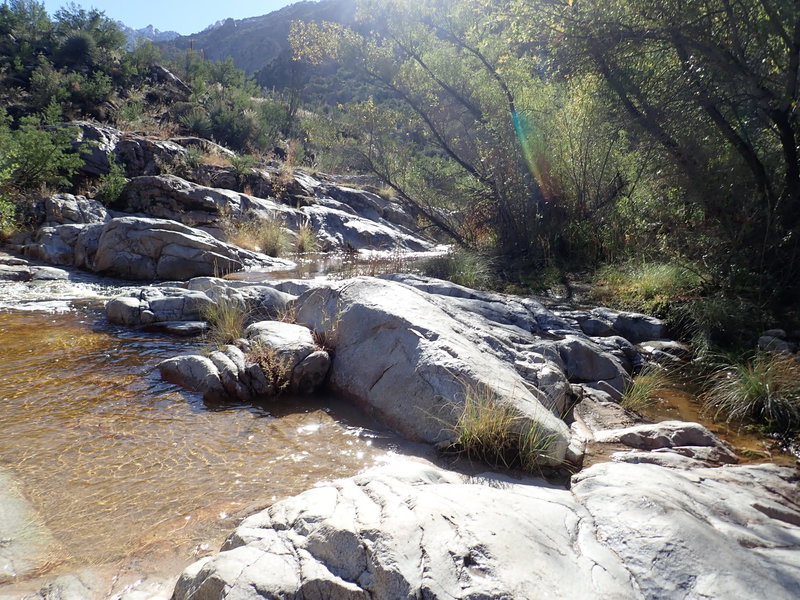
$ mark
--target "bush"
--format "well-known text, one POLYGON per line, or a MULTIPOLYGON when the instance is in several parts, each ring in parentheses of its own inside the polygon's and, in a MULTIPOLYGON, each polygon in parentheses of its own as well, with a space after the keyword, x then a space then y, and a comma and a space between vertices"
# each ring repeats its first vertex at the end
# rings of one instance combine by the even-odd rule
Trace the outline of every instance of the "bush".
POLYGON ((16 210, 15 204, 7 200, 0 199, 0 241, 10 236, 17 229, 16 210))
POLYGON ((728 421, 763 423, 772 431, 785 432, 800 427, 800 362, 792 355, 759 352, 750 360, 723 365, 711 375, 702 398, 705 409, 714 413, 715 417, 723 417, 728 421))
POLYGON ((10 121, 4 110, 0 109, 0 173, 6 172, 5 182, 1 181, 7 192, 22 193, 37 191, 44 185, 61 187, 69 184, 69 179, 83 163, 83 158, 71 151, 71 141, 77 134, 77 129, 70 127, 41 128, 39 121, 33 117, 22 117, 18 131, 10 131, 10 121))
POLYGON ((111 165, 110 172, 100 178, 97 193, 97 199, 101 201, 105 206, 112 206, 116 205, 123 193, 128 182, 125 176, 125 170, 123 166, 115 162, 113 155, 109 154, 109 162, 111 165))
POLYGON ((526 423, 511 406, 505 404, 489 389, 483 386, 468 386, 465 391, 463 409, 457 420, 453 448, 471 459, 482 461, 493 467, 503 467, 508 468, 519 467, 527 471, 535 471, 546 461, 553 442, 552 437, 543 433, 539 425, 526 423))
POLYGON ((492 272, 491 261, 481 254, 463 249, 457 249, 446 254, 428 259, 421 267, 424 274, 428 276, 450 281, 459 285, 475 289, 485 288, 490 282, 492 272))

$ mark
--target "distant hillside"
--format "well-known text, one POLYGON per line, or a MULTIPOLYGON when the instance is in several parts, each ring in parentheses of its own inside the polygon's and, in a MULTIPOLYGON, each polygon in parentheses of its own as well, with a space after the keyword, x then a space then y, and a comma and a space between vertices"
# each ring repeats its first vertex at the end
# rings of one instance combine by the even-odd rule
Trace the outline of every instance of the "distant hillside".
POLYGON ((180 36, 163 45, 166 51, 171 47, 180 50, 188 49, 191 44, 196 51, 203 52, 206 58, 217 62, 232 57, 235 64, 249 75, 256 75, 259 83, 268 87, 283 87, 280 81, 274 81, 270 73, 274 71, 282 71, 275 63, 285 63, 290 57, 290 50, 287 38, 291 22, 296 20, 309 21, 330 21, 349 23, 354 21, 355 5, 353 0, 323 0, 319 2, 305 1, 294 4, 266 15, 240 20, 228 19, 199 33, 188 36, 180 36))
POLYGON ((179 37, 181 35, 174 31, 161 31, 155 28, 151 25, 137 30, 127 26, 120 21, 116 21, 116 24, 119 28, 127 37, 127 47, 131 49, 135 47, 138 42, 143 39, 158 43, 159 42, 167 42, 179 37))

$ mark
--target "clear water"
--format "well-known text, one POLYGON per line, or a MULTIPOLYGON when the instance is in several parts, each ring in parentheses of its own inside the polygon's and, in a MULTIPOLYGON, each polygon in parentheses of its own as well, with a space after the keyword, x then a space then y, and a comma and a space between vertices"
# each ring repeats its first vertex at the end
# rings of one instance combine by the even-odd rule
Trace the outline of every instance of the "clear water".
POLYGON ((240 517, 285 496, 298 493, 321 480, 350 476, 391 455, 396 440, 366 428, 372 425, 337 398, 284 398, 264 405, 212 405, 161 380, 154 368, 162 359, 203 350, 201 342, 190 342, 113 327, 104 320, 98 299, 109 292, 88 284, 85 288, 53 283, 48 291, 0 283, 0 299, 14 310, 0 310, 0 469, 10 472, 58 541, 50 563, 61 570, 90 565, 103 565, 137 556, 153 556, 162 551, 177 552, 187 563, 203 550, 215 551, 240 517))

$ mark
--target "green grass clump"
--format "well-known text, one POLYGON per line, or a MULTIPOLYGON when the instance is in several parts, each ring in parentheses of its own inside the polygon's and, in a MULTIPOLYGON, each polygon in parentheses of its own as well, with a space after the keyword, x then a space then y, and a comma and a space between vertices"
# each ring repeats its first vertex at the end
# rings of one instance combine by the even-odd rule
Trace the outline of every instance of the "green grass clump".
POLYGON ((527 471, 535 471, 548 461, 554 437, 543 432, 541 427, 536 423, 530 423, 524 419, 510 406, 501 402, 499 398, 490 390, 481 386, 467 388, 462 411, 458 417, 455 427, 455 437, 453 448, 471 459, 482 461, 493 467, 521 468, 527 471))
POLYGON ((457 249, 446 254, 430 258, 421 265, 422 273, 428 276, 449 281, 467 287, 475 289, 485 288, 490 283, 492 276, 492 265, 490 260, 485 256, 475 252, 463 249, 457 249))
POLYGON ((225 297, 221 297, 214 305, 209 305, 203 312, 203 319, 209 323, 209 330, 206 335, 207 341, 216 346, 230 344, 242 337, 250 315, 250 311, 245 305, 225 297))
POLYGON ((800 427, 800 363, 793 355, 759 352, 752 359, 723 365, 711 375, 702 397, 705 409, 728 421, 761 423, 771 431, 784 432, 800 427))
POLYGON ((601 268, 595 275, 596 288, 593 293, 598 300, 631 309, 652 313, 662 313, 673 302, 685 300, 700 292, 704 283, 703 278, 695 271, 684 266, 670 263, 651 263, 612 265, 601 268))
POLYGON ((646 365, 640 373, 630 380, 625 389, 620 403, 623 408, 638 412, 656 402, 663 391, 671 386, 671 382, 669 376, 663 368, 656 365, 646 365))

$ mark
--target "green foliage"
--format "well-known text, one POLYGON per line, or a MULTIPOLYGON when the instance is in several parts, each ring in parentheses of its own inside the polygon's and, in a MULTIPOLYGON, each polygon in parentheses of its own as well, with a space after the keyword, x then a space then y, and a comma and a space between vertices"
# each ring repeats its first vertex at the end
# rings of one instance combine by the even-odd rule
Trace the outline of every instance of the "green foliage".
POLYGON ((703 288, 704 279, 694 270, 680 264, 647 262, 603 266, 595 275, 593 295, 600 301, 624 308, 641 311, 652 314, 666 315, 670 305, 696 297, 703 288))
POLYGON ((660 395, 671 386, 671 380, 665 369, 657 365, 647 365, 637 375, 627 382, 620 405, 624 408, 638 412, 658 401, 660 395))
MULTIPOLYGON (((17 226, 16 211, 16 207, 13 202, 0 198, 0 241, 7 237, 16 230, 17 226)), ((2 186, 2 179, 0 176, 0 186, 2 186)))
POLYGON ((246 154, 242 155, 235 155, 230 158, 231 165, 238 178, 241 180, 251 174, 258 161, 254 156, 246 154))
POLYGON ((109 156, 110 172, 100 178, 97 193, 97 198, 106 206, 115 206, 118 202, 124 192, 128 182, 123 165, 114 162, 113 155, 109 156))
POLYGON ((0 173, 6 174, 3 184, 6 194, 22 194, 38 190, 44 185, 59 187, 69 185, 69 179, 83 163, 83 159, 71 150, 71 141, 77 134, 75 128, 64 127, 42 128, 38 119, 34 117, 25 117, 21 119, 19 129, 10 130, 10 120, 4 111, 0 110, 0 173))
POLYGON ((464 454, 470 459, 482 461, 493 467, 513 468, 518 467, 528 471, 536 471, 548 462, 548 455, 553 445, 553 438, 543 432, 539 423, 530 423, 519 415, 512 407, 505 403, 490 389, 484 386, 466 386, 463 404, 455 426, 453 449, 464 454))
POLYGON ((492 262, 482 254, 462 249, 456 249, 445 254, 428 259, 421 265, 422 272, 428 276, 446 280, 469 288, 478 289, 486 288, 490 283, 492 276, 492 262))
POLYGON ((783 432, 800 427, 800 363, 795 356, 762 352, 757 354, 750 360, 723 365, 711 375, 702 398, 707 410, 729 421, 762 423, 772 431, 783 432))

